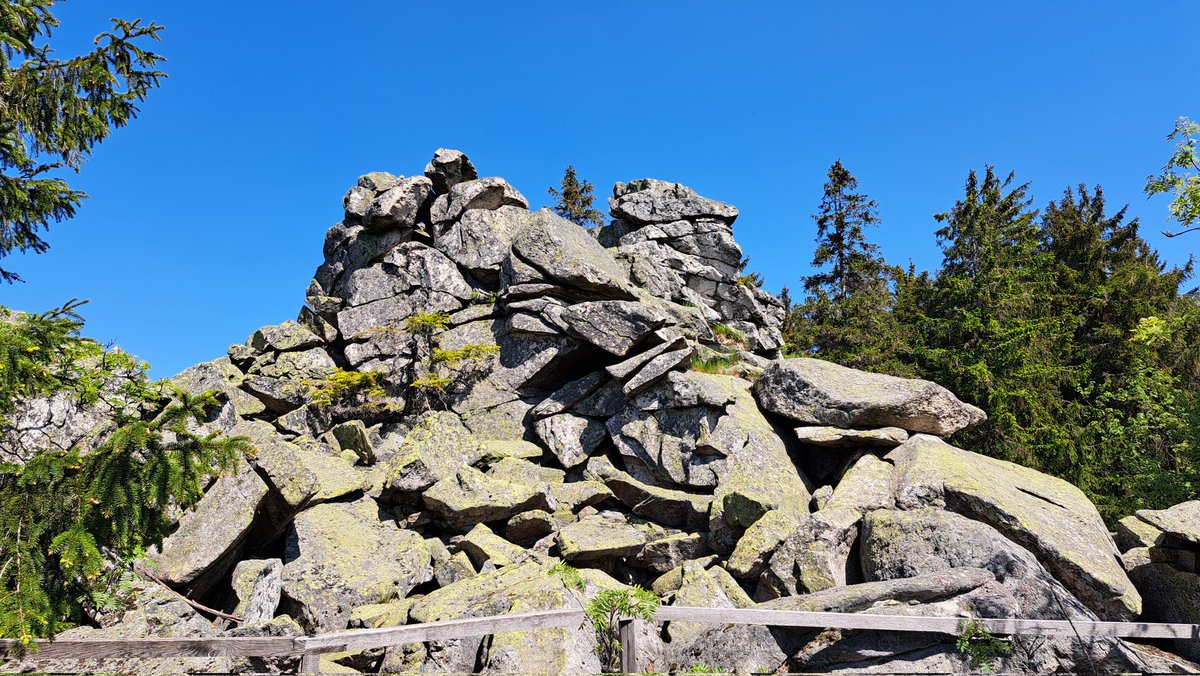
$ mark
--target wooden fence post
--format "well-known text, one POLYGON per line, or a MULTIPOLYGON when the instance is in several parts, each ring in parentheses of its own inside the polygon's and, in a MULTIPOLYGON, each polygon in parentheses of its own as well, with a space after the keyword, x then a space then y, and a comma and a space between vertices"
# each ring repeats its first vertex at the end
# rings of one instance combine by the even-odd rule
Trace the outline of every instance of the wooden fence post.
POLYGON ((618 627, 621 650, 620 668, 623 673, 638 673, 636 639, 638 626, 636 618, 620 619, 618 627))
POLYGON ((307 652, 302 654, 299 673, 304 674, 318 674, 320 671, 320 653, 315 653, 307 652))

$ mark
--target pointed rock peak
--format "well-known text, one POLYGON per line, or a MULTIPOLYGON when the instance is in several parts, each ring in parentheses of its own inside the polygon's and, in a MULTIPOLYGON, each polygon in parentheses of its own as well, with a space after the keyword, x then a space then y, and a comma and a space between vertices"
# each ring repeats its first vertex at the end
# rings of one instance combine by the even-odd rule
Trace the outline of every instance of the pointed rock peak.
POLYGON ((424 171, 425 175, 432 181, 434 189, 438 194, 445 194, 456 184, 478 178, 478 174, 475 167, 467 156, 460 151, 446 148, 440 148, 435 151, 433 159, 429 162, 424 171))

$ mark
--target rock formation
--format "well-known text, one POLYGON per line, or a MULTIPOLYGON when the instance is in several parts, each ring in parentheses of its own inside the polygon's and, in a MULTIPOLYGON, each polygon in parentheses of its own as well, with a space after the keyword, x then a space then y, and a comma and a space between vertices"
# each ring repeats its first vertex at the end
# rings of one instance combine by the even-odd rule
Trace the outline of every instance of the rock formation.
MULTIPOLYGON (((193 367, 173 379, 185 391, 219 390, 223 407, 206 423, 209 430, 249 437, 258 451, 235 475, 220 478, 153 556, 160 579, 183 594, 246 619, 239 628, 212 623, 182 603, 170 602, 172 623, 200 635, 310 633, 578 606, 589 593, 636 582, 675 604, 919 615, 1127 620, 1143 616, 1138 580, 1182 591, 1156 594, 1146 605, 1194 622, 1196 518, 1182 513, 1140 514, 1121 530, 1125 562, 1096 511, 1080 491, 1060 479, 954 447, 941 438, 982 421, 985 414, 934 383, 865 373, 814 359, 781 359, 783 306, 739 275, 743 253, 732 236, 737 209, 674 183, 648 179, 616 184, 610 203, 612 223, 590 232, 545 210, 529 211, 527 198, 501 178, 481 177, 465 154, 442 148, 419 176, 367 173, 344 195, 345 218, 326 233, 323 257, 297 319, 261 329, 219 359, 193 367), (580 569, 586 589, 572 591, 551 569, 562 561, 580 569)), ((699 663, 747 673, 750 669, 891 672, 965 669, 952 637, 675 623, 647 635, 641 664, 661 670, 699 663)), ((600 668, 585 631, 546 629, 337 655, 340 667, 366 671, 594 673, 600 668)), ((1117 639, 1017 641, 1003 672, 1186 670, 1186 664, 1117 639)), ((142 610, 86 635, 155 635, 142 610)), ((280 669, 284 664, 210 662, 204 669, 280 669)))

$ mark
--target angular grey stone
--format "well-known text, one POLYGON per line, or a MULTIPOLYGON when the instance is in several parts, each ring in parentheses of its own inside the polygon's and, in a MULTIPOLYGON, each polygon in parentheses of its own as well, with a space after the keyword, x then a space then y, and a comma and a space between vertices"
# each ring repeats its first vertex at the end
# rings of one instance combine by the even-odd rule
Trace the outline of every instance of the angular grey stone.
POLYGON ((686 347, 658 355, 651 360, 623 385, 623 390, 626 395, 632 397, 666 376, 667 373, 689 362, 694 352, 693 348, 686 347))
POLYGON ((460 151, 451 149, 438 148, 423 172, 431 181, 434 189, 438 194, 445 194, 454 186, 465 181, 475 180, 478 176, 476 169, 467 156, 460 151))
POLYGON ((472 465, 484 457, 485 450, 481 446, 480 440, 465 427, 457 415, 450 412, 429 412, 424 415, 406 436, 398 449, 386 464, 383 481, 385 486, 394 491, 403 492, 423 491, 442 479, 465 467, 472 465))
POLYGON ((607 437, 606 427, 602 422, 580 416, 569 414, 558 414, 537 421, 533 426, 539 438, 555 456, 563 466, 569 469, 583 464, 607 437))
POLYGON ((308 449, 286 440, 267 422, 257 421, 241 421, 230 434, 247 437, 256 451, 252 463, 262 471, 270 487, 289 508, 294 509, 345 496, 364 489, 368 482, 366 476, 358 473, 348 462, 335 456, 308 449))
POLYGON ((1095 507, 1080 490, 1067 482, 1018 465, 964 451, 929 435, 917 434, 885 456, 896 466, 896 507, 906 510, 926 506, 943 507, 990 525, 1035 554, 1041 564, 1102 619, 1123 622, 1140 614, 1141 599, 1118 562, 1118 551, 1095 507))
POLYGON ((243 625, 250 625, 269 621, 274 617, 281 598, 283 562, 279 559, 248 559, 240 562, 234 569, 231 579, 231 586, 238 600, 233 614, 243 618, 243 625))
POLYGON ((192 395, 198 395, 214 389, 230 401, 238 417, 249 417, 263 412, 266 408, 259 400, 238 387, 244 380, 242 373, 227 357, 196 365, 178 374, 170 379, 171 384, 192 395))
POLYGON ((642 179, 625 183, 616 183, 610 205, 613 216, 633 224, 667 223, 684 219, 713 218, 732 224, 739 212, 731 205, 701 197, 689 188, 680 184, 651 179, 642 179))
POLYGON ((606 382, 608 379, 603 372, 594 372, 569 382, 545 398, 533 409, 532 414, 535 420, 547 417, 570 409, 606 382))
POLYGON ((477 278, 489 284, 498 284, 500 277, 500 268, 509 255, 513 242, 521 231, 531 223, 536 216, 525 209, 517 206, 502 206, 494 210, 474 209, 466 212, 456 221, 443 222, 434 228, 435 246, 452 260, 477 278))
POLYGON ((638 481, 626 473, 615 468, 607 458, 600 456, 588 460, 587 473, 603 481, 613 494, 635 514, 665 526, 695 529, 706 525, 712 500, 711 496, 699 495, 648 485, 638 481))
POLYGON ((817 359, 794 358, 774 362, 756 382, 754 388, 761 404, 766 410, 802 423, 840 427, 872 427, 893 426, 916 432, 946 436, 982 422, 987 417, 980 409, 960 401, 946 389, 932 382, 864 372, 817 359))
POLYGON ((528 209, 528 202, 523 195, 499 176, 479 179, 466 181, 453 185, 447 193, 437 196, 431 208, 431 218, 434 228, 443 229, 445 225, 461 218, 467 211, 475 209, 495 210, 505 206, 511 206, 528 209))
POLYGON ((618 515, 612 513, 585 517, 560 529, 556 535, 559 551, 566 561, 592 561, 609 557, 629 557, 638 553, 647 542, 649 534, 645 529, 637 527, 618 515))
POLYGON ((297 515, 288 533, 283 574, 283 595, 300 606, 302 622, 317 632, 339 631, 347 627, 352 607, 403 597, 415 586, 431 579, 430 554, 421 536, 414 531, 402 530, 368 497, 352 503, 325 503, 306 510, 297 515))
POLYGON ((1139 510, 1134 514, 1137 518, 1165 533, 1187 541, 1194 544, 1200 544, 1200 501, 1193 500, 1177 504, 1169 508, 1160 510, 1139 510))
POLYGON ((375 191, 365 187, 356 185, 350 188, 343 198, 343 206, 346 219, 353 222, 361 222, 366 213, 368 207, 375 195, 375 191))
POLYGON ((533 213, 530 222, 513 240, 512 255, 558 284, 587 293, 599 298, 614 299, 636 299, 638 295, 625 270, 598 242, 577 225, 560 217, 545 208, 533 213))
POLYGON ((372 193, 377 194, 390 188, 400 181, 401 177, 394 175, 390 173, 377 171, 378 172, 370 172, 359 177, 357 181, 357 186, 371 191, 372 193))
POLYGON ((203 593, 224 571, 209 569, 231 565, 239 547, 249 532, 260 504, 268 492, 268 488, 253 470, 243 464, 237 475, 220 477, 193 509, 184 515, 177 530, 165 539, 159 552, 152 555, 155 576, 174 586, 186 586, 195 593, 203 593))
POLYGON ((248 342, 256 351, 274 350, 280 352, 284 352, 309 349, 320 345, 323 340, 307 327, 295 321, 290 320, 277 325, 263 327, 254 333, 248 342))
POLYGON ((422 498, 427 507, 437 513, 454 529, 507 518, 532 509, 543 509, 547 508, 546 497, 539 487, 492 478, 474 468, 464 467, 455 473, 440 480, 422 494, 422 498))
POLYGON ((365 425, 361 420, 353 420, 336 425, 330 429, 330 433, 336 442, 339 450, 343 452, 349 451, 359 458, 364 464, 372 464, 375 460, 374 447, 365 425))
POLYGON ((755 594, 756 599, 763 600, 784 596, 821 591, 845 586, 850 576, 850 552, 858 536, 858 524, 862 515, 855 510, 843 507, 827 507, 799 519, 799 525, 772 554, 767 568, 760 578, 755 594))
POLYGON ((850 430, 827 426, 795 427, 796 438, 802 443, 816 446, 829 447, 880 447, 889 448, 897 446, 904 442, 909 436, 905 430, 897 427, 886 427, 868 430, 850 430))
POLYGON ((396 184, 375 197, 370 203, 364 215, 363 223, 368 231, 379 231, 389 229, 410 229, 416 226, 420 213, 432 194, 432 183, 428 178, 421 176, 400 179, 396 184))
MULTIPOLYGON (((902 511, 876 510, 864 516, 861 544, 862 569, 868 581, 908 578, 945 569, 980 568, 989 570, 1015 598, 1018 616, 1031 619, 1062 619, 1094 621, 1095 616, 1050 575, 1028 550, 1012 542, 990 526, 950 512, 932 508, 902 511)), ((990 617, 983 607, 976 611, 990 617)))
POLYGON ((686 561, 697 559, 708 552, 707 541, 702 533, 680 533, 649 541, 636 556, 634 562, 638 566, 648 569, 652 573, 663 574, 686 561))

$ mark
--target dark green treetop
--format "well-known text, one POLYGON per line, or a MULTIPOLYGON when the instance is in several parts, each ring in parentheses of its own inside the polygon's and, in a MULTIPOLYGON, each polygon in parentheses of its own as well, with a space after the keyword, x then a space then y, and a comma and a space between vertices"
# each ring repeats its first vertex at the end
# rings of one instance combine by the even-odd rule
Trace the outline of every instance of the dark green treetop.
MULTIPOLYGON (((15 251, 42 253, 50 246, 41 236, 51 222, 71 218, 86 195, 52 174, 57 169, 79 170, 96 144, 107 138, 112 131, 137 116, 137 105, 166 76, 155 68, 162 57, 139 46, 146 39, 157 40, 161 25, 113 18, 112 30, 97 35, 93 52, 67 59, 57 59, 46 40, 60 23, 51 12, 55 0, 5 0, 0 3, 0 44, 5 58, 0 63, 0 195, 0 259, 15 251)), ((21 279, 16 273, 0 267, 0 280, 10 283, 21 279)))
POLYGON ((556 202, 551 209, 558 215, 583 227, 603 225, 604 214, 592 206, 595 198, 593 185, 590 181, 579 179, 573 166, 569 165, 565 170, 560 188, 549 187, 547 193, 555 198, 556 202))

